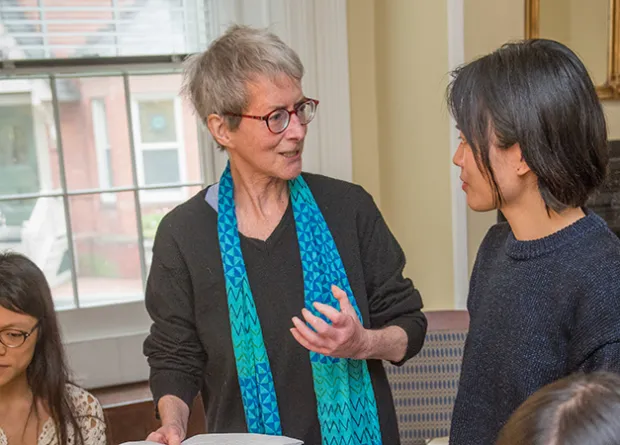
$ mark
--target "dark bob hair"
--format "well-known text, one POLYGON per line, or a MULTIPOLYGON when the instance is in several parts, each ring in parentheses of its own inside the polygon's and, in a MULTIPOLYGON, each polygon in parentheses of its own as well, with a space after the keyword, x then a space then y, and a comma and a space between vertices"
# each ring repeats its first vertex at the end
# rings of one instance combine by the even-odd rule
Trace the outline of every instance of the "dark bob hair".
POLYGON ((591 374, 575 374, 547 385, 532 395, 515 411, 501 431, 495 445, 615 445, 620 443, 620 375, 603 372, 596 372, 591 374))
POLYGON ((460 130, 471 147, 479 168, 487 177, 495 191, 496 205, 500 206, 503 201, 490 161, 489 150, 493 142, 502 150, 519 143, 525 161, 537 177, 539 190, 548 210, 561 211, 568 207, 581 207, 605 179, 609 155, 607 141, 607 132, 604 114, 593 84, 586 69, 574 52, 559 42, 543 39, 533 39, 506 44, 497 50, 455 70, 447 92, 447 102, 460 130))

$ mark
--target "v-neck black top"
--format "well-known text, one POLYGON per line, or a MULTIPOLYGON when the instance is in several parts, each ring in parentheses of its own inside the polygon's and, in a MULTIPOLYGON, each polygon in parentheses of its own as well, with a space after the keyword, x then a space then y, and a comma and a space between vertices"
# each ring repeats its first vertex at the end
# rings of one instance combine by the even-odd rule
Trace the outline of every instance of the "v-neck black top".
MULTIPOLYGON (((143 347, 151 369, 150 383, 155 402, 167 394, 176 395, 190 405, 198 390, 202 392, 209 432, 247 432, 231 338, 228 307, 217 232, 217 212, 206 202, 204 190, 166 215, 159 226, 153 249, 153 259, 146 290, 146 307, 153 321, 151 332, 143 347)), ((421 297, 410 280, 401 276, 406 261, 403 252, 388 228, 371 196, 359 186, 318 175, 303 174, 335 240, 366 327, 375 329, 391 325, 401 326, 409 336, 405 361, 417 353, 422 346, 426 330, 426 320, 421 311, 421 297)), ((242 251, 272 371, 284 435, 300 439, 307 445, 320 444, 321 440, 309 352, 295 341, 290 332, 292 316, 299 316, 304 304, 303 274, 292 208, 290 203, 283 218, 266 241, 240 236, 242 251)), ((391 393, 381 361, 367 360, 377 403, 384 444, 399 444, 398 431, 391 393)))
POLYGON ((268 250, 273 248, 274 244, 277 244, 279 240, 286 231, 287 228, 293 227, 293 232, 295 228, 294 225, 295 224, 292 206, 289 198, 289 202, 284 214, 276 227, 266 240, 262 240, 246 236, 240 233, 240 240, 242 244, 242 250, 245 256, 245 244, 250 244, 255 248, 261 250, 268 250))

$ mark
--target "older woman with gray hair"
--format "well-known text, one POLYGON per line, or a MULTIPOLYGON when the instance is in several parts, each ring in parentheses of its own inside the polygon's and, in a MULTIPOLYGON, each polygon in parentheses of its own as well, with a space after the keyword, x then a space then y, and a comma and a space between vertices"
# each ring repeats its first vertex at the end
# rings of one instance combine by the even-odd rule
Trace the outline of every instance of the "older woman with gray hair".
POLYGON ((217 143, 229 155, 229 163, 220 180, 170 212, 162 221, 156 235, 145 303, 154 324, 144 346, 151 370, 150 384, 163 425, 147 439, 170 445, 177 445, 185 438, 189 409, 196 394, 201 390, 209 432, 246 432, 295 437, 309 444, 399 444, 398 429, 391 395, 381 359, 401 364, 421 350, 426 330, 421 298, 411 281, 403 277, 404 255, 371 197, 359 186, 314 174, 302 173, 302 156, 307 127, 315 115, 319 101, 303 95, 301 84, 304 68, 297 54, 271 32, 234 25, 204 52, 188 58, 185 74, 185 91, 217 143))

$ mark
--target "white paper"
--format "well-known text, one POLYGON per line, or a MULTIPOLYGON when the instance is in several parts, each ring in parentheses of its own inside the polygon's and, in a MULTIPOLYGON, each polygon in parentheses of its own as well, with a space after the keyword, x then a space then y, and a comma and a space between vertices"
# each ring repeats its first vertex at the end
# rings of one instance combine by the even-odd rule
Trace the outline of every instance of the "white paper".
MULTIPOLYGON (((283 436, 275 436, 255 434, 239 433, 231 433, 229 434, 202 434, 194 436, 182 442, 182 445, 303 445, 302 441, 283 436)), ((153 442, 147 441, 136 441, 132 442, 127 442, 120 445, 160 445, 153 442)))

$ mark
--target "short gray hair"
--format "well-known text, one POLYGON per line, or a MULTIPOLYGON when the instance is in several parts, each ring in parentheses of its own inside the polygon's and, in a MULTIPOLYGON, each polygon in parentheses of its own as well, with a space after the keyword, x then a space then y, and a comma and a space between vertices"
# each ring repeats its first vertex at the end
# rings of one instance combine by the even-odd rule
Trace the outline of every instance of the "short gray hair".
MULTIPOLYGON (((241 114, 249 104, 249 98, 247 92, 247 83, 259 76, 265 76, 273 80, 279 75, 284 74, 300 82, 304 73, 304 67, 298 55, 276 35, 265 29, 258 29, 241 25, 233 25, 221 36, 212 43, 206 51, 189 56, 184 62, 184 77, 181 93, 191 101, 198 115, 206 126, 208 116, 213 113, 221 115, 228 113, 241 114)), ((227 116, 228 125, 233 129, 237 128, 241 118, 227 116)))

